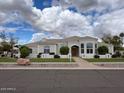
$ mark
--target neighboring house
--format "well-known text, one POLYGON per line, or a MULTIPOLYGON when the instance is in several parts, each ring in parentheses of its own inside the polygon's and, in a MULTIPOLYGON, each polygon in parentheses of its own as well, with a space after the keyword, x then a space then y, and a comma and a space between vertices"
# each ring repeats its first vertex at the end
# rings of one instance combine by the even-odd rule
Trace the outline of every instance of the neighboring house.
POLYGON ((108 50, 109 54, 112 54, 113 56, 114 52, 114 46, 112 44, 108 44, 103 42, 98 42, 98 46, 101 47, 99 46, 104 46, 108 47, 109 52, 108 50))
POLYGON ((81 37, 75 36, 73 36, 68 38, 62 39, 43 39, 42 41, 26 44, 26 46, 32 49, 32 53, 30 55, 31 58, 36 58, 38 54, 42 54, 41 57, 44 58, 53 58, 53 55, 49 55, 52 54, 56 54, 61 56, 59 57, 65 58, 63 57, 75 56, 85 58, 93 58, 95 54, 96 56, 97 52, 98 44, 98 39, 94 37, 88 36, 81 37), (69 54, 66 56, 61 55, 60 52, 60 48, 63 46, 68 46, 69 48, 69 54))
POLYGON ((124 55, 124 50, 120 50, 121 55, 124 55))

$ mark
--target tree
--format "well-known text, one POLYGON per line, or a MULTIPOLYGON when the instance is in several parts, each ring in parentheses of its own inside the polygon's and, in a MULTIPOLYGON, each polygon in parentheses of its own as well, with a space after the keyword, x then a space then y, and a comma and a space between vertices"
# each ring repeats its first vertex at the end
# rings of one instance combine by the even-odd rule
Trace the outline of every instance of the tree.
POLYGON ((0 52, 3 53, 6 57, 8 54, 9 51, 10 53, 11 47, 8 42, 2 42, 1 45, 2 50, 1 48, 2 51, 0 52))
POLYGON ((122 41, 123 44, 124 42, 123 43, 124 40, 124 33, 120 33, 120 35, 119 35, 122 41))
POLYGON ((121 38, 118 36, 113 36, 112 43, 114 45, 114 49, 115 51, 120 49, 121 48, 123 43, 122 42, 121 38))
POLYGON ((27 58, 25 57, 29 56, 30 52, 30 49, 29 48, 25 46, 21 46, 20 50, 21 56, 21 58, 27 58))
POLYGON ((8 44, 10 43, 4 42, 1 43, 3 49, 1 50, 9 52, 11 48, 12 47, 8 44))
POLYGON ((108 44, 112 44, 112 38, 113 38, 109 33, 108 35, 104 35, 102 38, 103 41, 108 44))
POLYGON ((62 46, 60 49, 60 53, 63 55, 67 55, 69 53, 69 49, 68 46, 62 46))
POLYGON ((98 53, 101 55, 106 55, 104 54, 108 53, 108 48, 105 46, 100 46, 98 49, 98 53))
MULTIPOLYGON (((15 37, 14 34, 10 33, 5 33, 7 32, 4 31, 0 32, 0 39, 2 40, 1 43, 1 48, 4 48, 2 49, 1 49, 1 53, 2 53, 6 52, 4 51, 9 52, 11 53, 11 57, 13 57, 13 52, 14 52, 13 48, 16 43, 18 42, 18 38, 15 37)), ((9 53, 7 53, 7 54, 8 54, 9 53)))
POLYGON ((14 52, 13 48, 16 43, 18 42, 18 38, 17 37, 13 37, 15 36, 11 33, 9 35, 9 41, 11 48, 11 52, 10 50, 11 54, 11 57, 13 57, 13 52, 14 52))
POLYGON ((102 38, 102 39, 105 43, 110 44, 112 44, 114 47, 115 52, 117 50, 121 47, 122 47, 122 43, 123 45, 121 38, 119 36, 115 36, 107 35, 102 38))
POLYGON ((4 53, 3 52, 3 48, 4 47, 0 46, 0 54, 4 53))

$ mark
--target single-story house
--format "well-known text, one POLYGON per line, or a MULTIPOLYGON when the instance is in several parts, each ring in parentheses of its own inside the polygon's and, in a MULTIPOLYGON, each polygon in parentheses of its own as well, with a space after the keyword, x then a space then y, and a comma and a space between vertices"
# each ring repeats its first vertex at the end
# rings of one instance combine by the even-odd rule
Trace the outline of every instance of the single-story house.
MULTIPOLYGON (((71 36, 73 37, 69 37, 64 39, 44 39, 41 41, 36 42, 27 44, 25 45, 28 47, 33 50, 32 51, 32 52, 29 57, 34 58, 36 58, 38 54, 42 54, 41 57, 44 58, 53 58, 53 55, 50 54, 55 54, 60 55, 61 58, 63 58, 71 56, 73 57, 74 56, 85 58, 93 58, 97 53, 98 43, 99 45, 98 40, 99 39, 94 37, 88 36, 81 37, 77 36, 71 36), (61 55, 60 52, 60 48, 63 46, 68 46, 69 48, 69 54, 67 55, 61 55)), ((113 47, 111 46, 109 46, 109 53, 113 53, 113 47)))

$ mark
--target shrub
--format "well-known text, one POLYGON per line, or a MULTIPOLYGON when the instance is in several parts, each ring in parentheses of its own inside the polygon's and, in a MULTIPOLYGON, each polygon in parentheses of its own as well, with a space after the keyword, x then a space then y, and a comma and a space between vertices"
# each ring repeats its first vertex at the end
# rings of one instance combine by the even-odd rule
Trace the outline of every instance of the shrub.
POLYGON ((41 54, 40 56, 38 53, 37 58, 41 58, 41 54))
POLYGON ((104 54, 108 53, 108 48, 106 46, 102 46, 98 48, 98 53, 101 55, 106 55, 104 54))
POLYGON ((113 58, 121 57, 121 53, 120 52, 116 52, 116 53, 112 55, 112 59, 113 58))
POLYGON ((28 47, 24 46, 23 46, 20 48, 20 52, 21 56, 19 57, 23 58, 27 58, 25 57, 29 56, 30 52, 30 49, 28 47))
POLYGON ((67 55, 69 53, 69 49, 68 46, 64 46, 60 48, 60 53, 63 55, 67 55))
POLYGON ((42 53, 39 53, 37 56, 37 58, 41 58, 42 53))
POLYGON ((121 53, 118 51, 117 50, 116 55, 117 57, 121 57, 121 53))
POLYGON ((100 56, 98 55, 94 55, 94 58, 100 58, 100 56))
POLYGON ((5 57, 4 53, 2 56, 1 54, 1 57, 5 57))
POLYGON ((113 53, 112 58, 117 58, 117 56, 118 55, 114 54, 113 53))
POLYGON ((55 54, 54 52, 52 52, 48 54, 52 55, 56 55, 55 54))
POLYGON ((54 58, 60 58, 60 56, 58 55, 54 55, 54 58))
POLYGON ((124 58, 124 55, 120 56, 123 58, 124 58))

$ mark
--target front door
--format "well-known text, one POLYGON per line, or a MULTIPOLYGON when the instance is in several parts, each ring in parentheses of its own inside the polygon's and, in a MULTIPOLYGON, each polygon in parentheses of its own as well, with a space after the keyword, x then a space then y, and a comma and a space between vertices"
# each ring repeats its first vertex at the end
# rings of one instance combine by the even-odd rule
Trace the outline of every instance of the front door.
POLYGON ((77 46, 72 46, 71 50, 72 56, 79 56, 79 47, 77 46))

